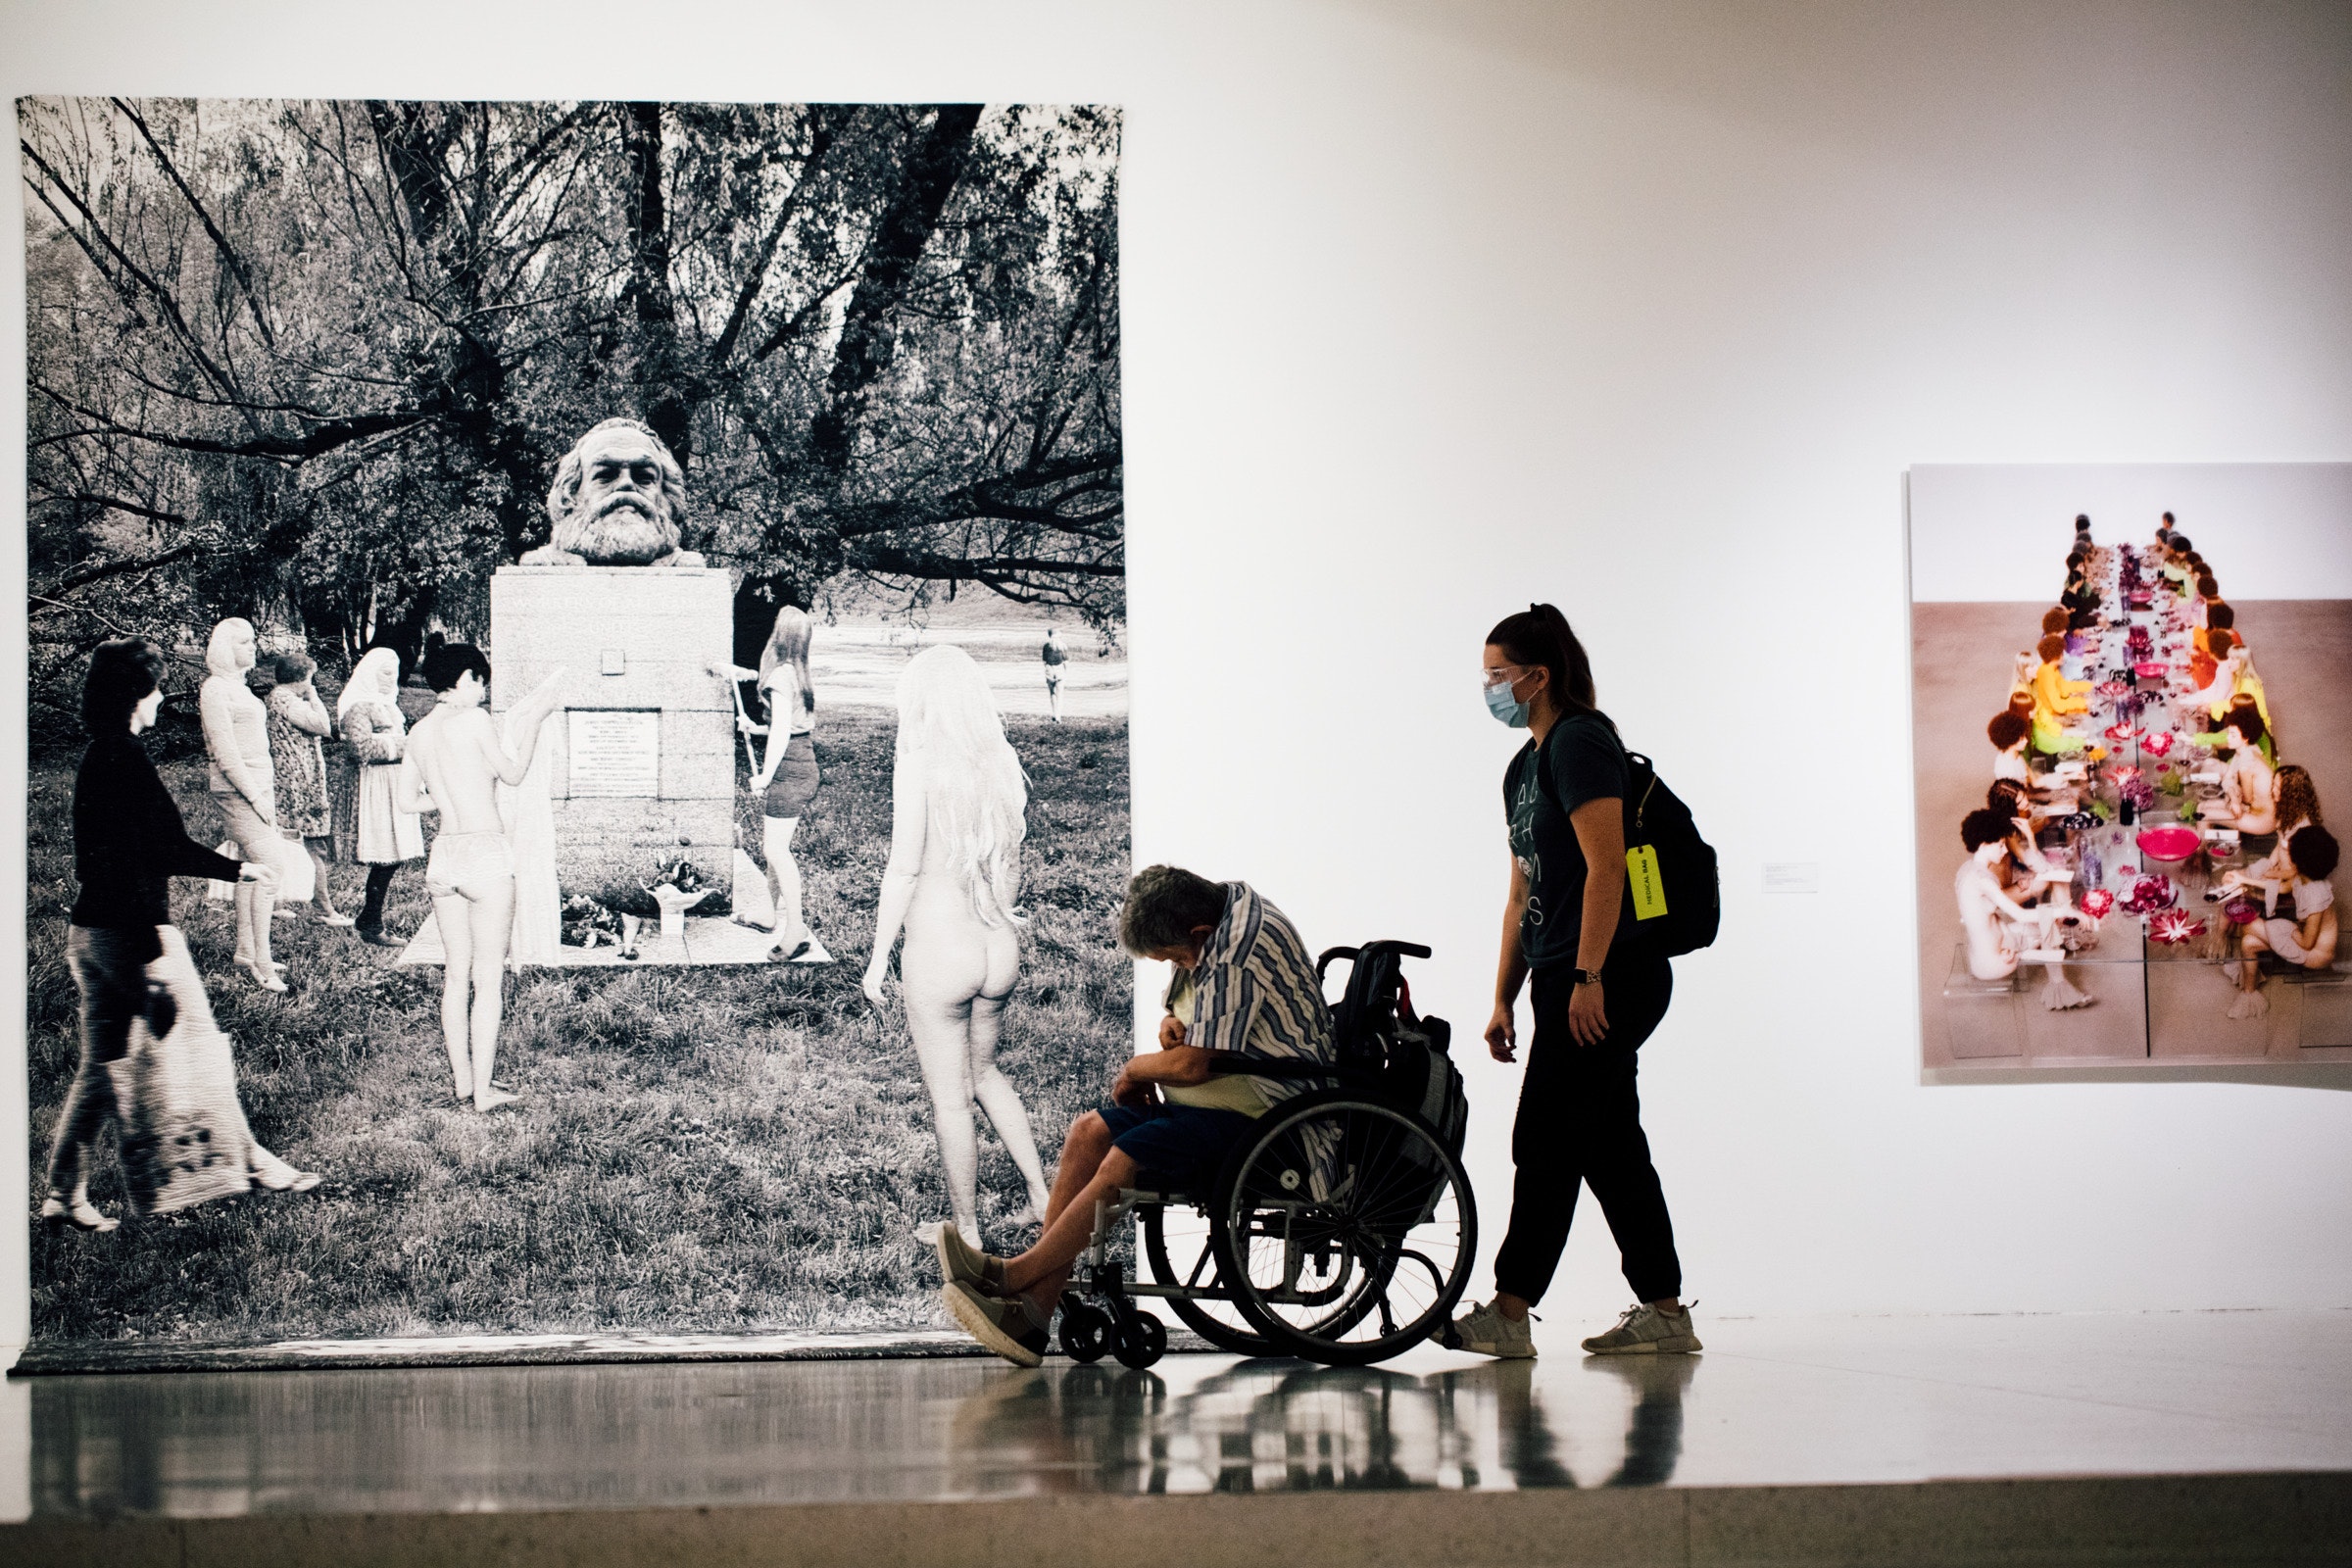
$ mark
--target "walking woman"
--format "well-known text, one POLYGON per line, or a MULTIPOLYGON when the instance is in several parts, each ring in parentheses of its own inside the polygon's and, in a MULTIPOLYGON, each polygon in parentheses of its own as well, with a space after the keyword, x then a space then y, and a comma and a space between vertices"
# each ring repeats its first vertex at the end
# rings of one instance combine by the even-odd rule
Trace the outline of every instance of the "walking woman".
POLYGON ((406 747, 406 723, 398 703, 400 664, 396 651, 380 646, 362 655, 337 702, 337 726, 360 764, 353 807, 357 858, 368 864, 363 908, 357 920, 357 935, 372 945, 398 947, 401 942, 382 933, 385 897, 398 866, 424 855, 420 819, 399 806, 399 773, 406 747))
POLYGON ((818 793, 820 779, 812 739, 815 700, 808 662, 813 623, 806 611, 787 605, 778 611, 756 672, 731 665, 714 667, 714 671, 734 680, 754 680, 766 712, 767 734, 760 767, 751 780, 753 792, 761 797, 762 847, 775 911, 773 954, 788 962, 814 964, 832 960, 805 922, 803 881, 792 848, 798 825, 818 793))
POLYGON ((221 810, 225 829, 246 860, 261 863, 274 874, 268 880, 238 882, 234 900, 236 930, 234 958, 265 991, 285 992, 282 968, 271 957, 270 935, 277 872, 286 850, 275 826, 275 787, 266 706, 248 687, 247 674, 257 662, 255 628, 242 617, 229 617, 216 624, 205 652, 208 676, 199 688, 199 713, 209 760, 210 789, 221 810))
POLYGON ((276 654, 270 662, 275 683, 265 701, 270 748, 274 771, 278 831, 293 847, 292 853, 308 853, 315 872, 312 906, 321 924, 350 927, 355 921, 335 911, 328 883, 325 848, 331 845, 333 830, 321 738, 333 733, 333 722, 312 684, 317 663, 305 653, 276 654))
POLYGON ((1474 1306, 1451 1326, 1463 1348, 1504 1359, 1535 1356, 1527 1315, 1549 1284, 1569 1233, 1580 1182, 1591 1186, 1617 1242, 1637 1301, 1612 1329, 1582 1342, 1593 1353, 1695 1351, 1701 1347, 1680 1296, 1681 1276, 1667 1206, 1640 1119, 1636 1053, 1664 1017, 1673 988, 1670 961, 1642 948, 1625 916, 1625 801, 1631 772, 1617 729, 1597 707, 1588 655, 1556 607, 1539 604, 1496 624, 1484 650, 1484 693, 1494 717, 1532 733, 1505 772, 1503 799, 1512 862, 1493 1013, 1485 1038, 1496 1061, 1516 1058, 1515 1004, 1524 982, 1530 987, 1534 1028, 1513 1134, 1514 1189, 1510 1222, 1495 1261, 1496 1296, 1474 1306))
MULTIPOLYGON (((112 1231, 118 1222, 92 1206, 87 1194, 89 1154, 116 1103, 109 1066, 126 1054, 133 1020, 144 1017, 158 1036, 171 1034, 174 994, 200 1005, 203 994, 178 932, 170 922, 169 878, 179 875, 232 881, 267 898, 274 881, 272 862, 261 858, 233 861, 189 839, 178 809, 137 737, 153 725, 163 698, 164 660, 153 645, 139 638, 104 642, 94 652, 82 692, 82 717, 92 737, 77 772, 72 808, 77 892, 66 955, 79 995, 81 1055, 57 1124, 41 1215, 44 1222, 94 1232, 112 1231)), ((247 1159, 250 1178, 273 1190, 304 1190, 318 1178, 295 1169, 248 1139, 247 1159)))
POLYGON ((862 984, 869 1001, 883 1004, 892 949, 906 936, 900 969, 908 1026, 934 1112, 954 1223, 960 1237, 978 1244, 975 1101, 987 1113, 1028 1188, 1028 1207, 1009 1217, 1013 1228, 1041 1223, 1049 1197, 1030 1123, 1018 1094, 994 1062, 1004 1004, 1019 975, 1018 915, 1016 911, 1028 784, 980 669, 961 648, 940 644, 916 656, 900 680, 893 786, 893 838, 880 892, 873 951, 862 984))

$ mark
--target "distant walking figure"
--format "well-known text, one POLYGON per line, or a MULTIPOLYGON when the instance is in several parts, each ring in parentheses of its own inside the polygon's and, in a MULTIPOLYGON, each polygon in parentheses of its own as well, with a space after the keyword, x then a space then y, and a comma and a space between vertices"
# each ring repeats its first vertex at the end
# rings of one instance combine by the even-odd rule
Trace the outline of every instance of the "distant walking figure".
POLYGON ((440 826, 431 846, 425 876, 444 952, 443 1032, 456 1095, 484 1112, 517 1098, 492 1085, 505 965, 513 930, 516 887, 514 857, 497 807, 496 785, 519 786, 529 769, 545 718, 559 700, 560 668, 515 707, 512 719, 517 747, 510 752, 485 708, 491 668, 478 648, 450 643, 428 655, 423 672, 439 703, 412 731, 399 778, 402 809, 439 812, 440 826))
POLYGON ((1041 655, 1044 667, 1051 718, 1055 723, 1062 722, 1061 686, 1067 655, 1056 627, 1049 627, 1041 655))
POLYGON ((872 956, 863 977, 864 994, 879 1006, 884 1001, 891 952, 905 932, 901 976, 909 1030, 933 1106, 954 1222, 966 1240, 977 1240, 975 1100, 988 1114, 1028 1188, 1029 1206, 1010 1220, 1021 1227, 1041 1221, 1049 1195, 1026 1110, 1016 1091, 994 1062, 1004 1007, 1020 970, 1017 901, 1027 781, 979 668, 961 648, 940 644, 911 661, 897 688, 899 722, 893 777, 893 838, 880 892, 872 956))

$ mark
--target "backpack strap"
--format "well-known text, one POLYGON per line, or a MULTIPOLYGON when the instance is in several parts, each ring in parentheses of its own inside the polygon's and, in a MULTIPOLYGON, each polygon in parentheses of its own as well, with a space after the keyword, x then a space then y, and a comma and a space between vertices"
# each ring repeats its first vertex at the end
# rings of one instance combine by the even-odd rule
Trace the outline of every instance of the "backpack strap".
MULTIPOLYGON (((1625 803, 1628 848, 1644 841, 1640 836, 1648 801, 1656 786, 1657 776, 1653 760, 1644 754, 1634 753, 1625 747, 1621 735, 1603 715, 1602 720, 1627 762, 1629 777, 1629 796, 1625 803)), ((1568 815, 1549 776, 1545 750, 1550 738, 1548 733, 1544 742, 1536 746, 1533 760, 1540 792, 1562 816, 1568 815)))

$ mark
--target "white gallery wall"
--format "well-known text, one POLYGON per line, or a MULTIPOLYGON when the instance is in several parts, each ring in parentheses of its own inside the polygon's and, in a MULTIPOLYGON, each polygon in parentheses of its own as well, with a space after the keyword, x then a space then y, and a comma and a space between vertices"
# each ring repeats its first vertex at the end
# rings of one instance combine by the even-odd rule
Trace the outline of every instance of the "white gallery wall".
MULTIPOLYGON (((1591 647, 1604 704, 1688 800, 1724 856, 1727 910, 1718 949, 1680 964, 1676 1008, 1644 1054, 1645 1108, 1693 1292, 1708 1314, 2341 1305, 2352 1299, 2352 1076, 1923 1087, 1915 1067, 1903 475, 1915 464, 2303 462, 2352 459, 2352 11, 2334 4, 1511 4, 1454 0, 1253 0, 1251 4, 724 4, 97 5, 12 0, 0 12, 5 93, 1114 101, 1127 107, 1123 253, 1137 854, 1256 883, 1321 945, 1393 934, 1437 947, 1415 995, 1458 1024, 1490 1252, 1506 1211, 1513 1070, 1479 1054, 1506 871, 1498 778, 1515 740, 1487 717, 1471 676, 1486 626, 1535 597, 1559 601, 1591 647), (1818 895, 1765 896, 1766 862, 1817 863, 1818 895)), ((22 584, 22 189, 0 189, 0 532, 22 584)), ((1596 1319, 1626 1298, 1599 1216, 1587 1207, 1547 1311, 1596 1319)), ((0 1165, 25 1169, 21 1039, 0 1071, 0 1165)), ((4 1342, 24 1335, 23 1196, 6 1207, 4 1342)), ((0 940, 13 953, 24 905, 20 844, 0 940)), ((2056 566, 2074 508, 2033 545, 2056 566)), ((0 1011, 20 1031, 22 973, 11 966, 0 1011)), ((2352 780, 2321 781, 2331 806, 2352 811, 2352 780)), ((0 684, 24 690, 18 647, 0 684)))

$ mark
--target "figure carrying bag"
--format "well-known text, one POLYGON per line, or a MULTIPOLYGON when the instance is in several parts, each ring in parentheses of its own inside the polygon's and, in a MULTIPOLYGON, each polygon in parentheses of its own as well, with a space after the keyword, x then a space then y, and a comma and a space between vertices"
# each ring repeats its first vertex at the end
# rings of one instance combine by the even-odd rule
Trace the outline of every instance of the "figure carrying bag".
MULTIPOLYGON (((1617 740, 1629 772, 1629 792, 1625 804, 1625 838, 1628 855, 1626 900, 1620 919, 1619 940, 1640 944, 1648 952, 1671 958, 1712 946, 1720 925, 1720 879, 1717 854, 1700 835, 1689 807, 1658 777, 1652 759, 1627 749, 1617 740)), ((1541 788, 1555 809, 1567 814, 1554 789, 1543 748, 1539 747, 1536 761, 1541 788)))

